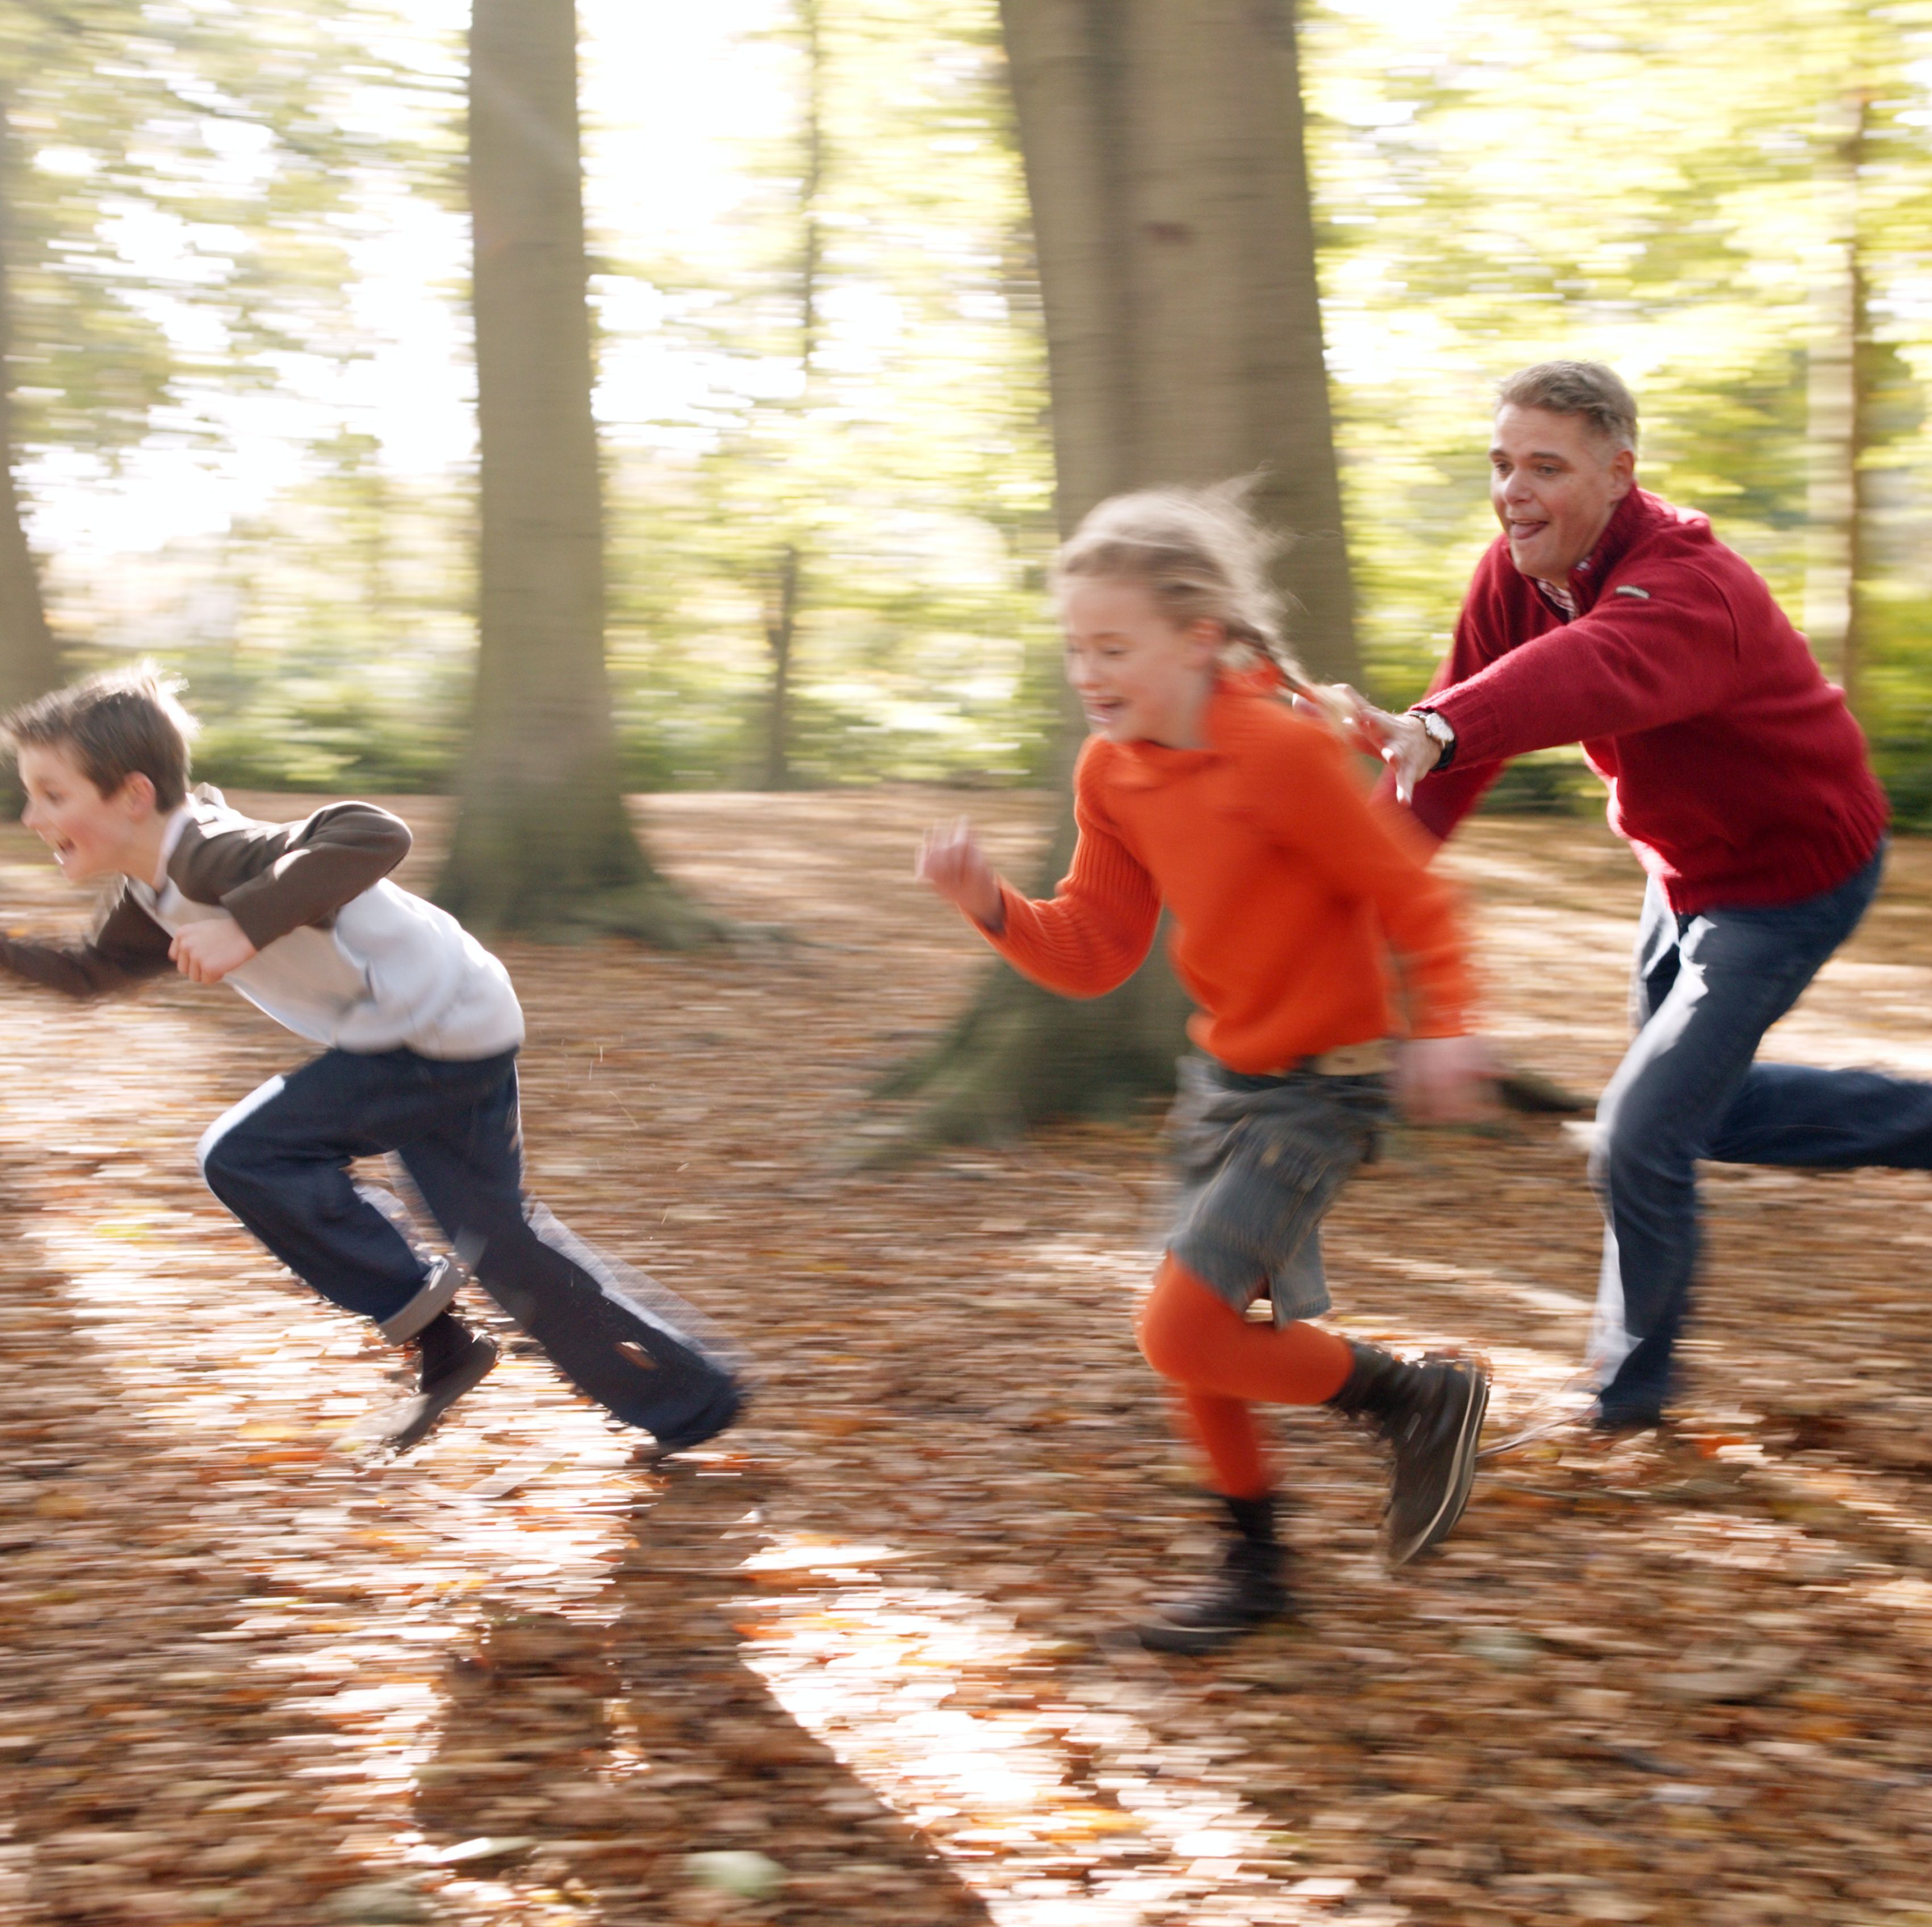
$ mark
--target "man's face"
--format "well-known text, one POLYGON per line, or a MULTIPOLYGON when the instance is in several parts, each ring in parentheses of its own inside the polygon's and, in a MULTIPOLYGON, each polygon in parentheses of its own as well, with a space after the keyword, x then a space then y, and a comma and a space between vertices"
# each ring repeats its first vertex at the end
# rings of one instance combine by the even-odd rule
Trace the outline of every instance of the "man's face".
POLYGON ((1522 574, 1560 584, 1594 548, 1617 504, 1634 485, 1634 454, 1630 450, 1613 450, 1586 418, 1508 404, 1497 412, 1491 451, 1492 505, 1507 537, 1512 561, 1522 574))

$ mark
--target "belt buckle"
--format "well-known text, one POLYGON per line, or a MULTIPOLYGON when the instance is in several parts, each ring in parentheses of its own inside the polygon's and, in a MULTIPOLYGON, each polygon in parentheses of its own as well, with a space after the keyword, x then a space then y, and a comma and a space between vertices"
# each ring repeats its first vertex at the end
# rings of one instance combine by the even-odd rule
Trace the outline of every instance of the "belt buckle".
POLYGON ((1306 1061, 1306 1068, 1319 1075, 1341 1077, 1361 1076, 1385 1073, 1392 1068, 1394 1052, 1388 1038, 1374 1038, 1318 1054, 1306 1061))

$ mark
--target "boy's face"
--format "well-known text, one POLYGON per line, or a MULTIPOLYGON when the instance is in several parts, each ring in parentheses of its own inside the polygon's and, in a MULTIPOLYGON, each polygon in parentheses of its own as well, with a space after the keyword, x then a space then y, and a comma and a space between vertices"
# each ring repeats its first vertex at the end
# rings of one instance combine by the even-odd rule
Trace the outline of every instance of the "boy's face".
POLYGON ((1090 731, 1114 742, 1150 741, 1183 748, 1194 745, 1225 638, 1218 625, 1202 622, 1179 628, 1168 618, 1144 585, 1104 577, 1076 577, 1064 586, 1060 599, 1069 681, 1080 697, 1090 731))
POLYGON ((145 777, 130 777, 112 795, 104 797, 64 745, 27 745, 19 749, 16 765, 28 802, 21 820, 50 847, 68 880, 87 883, 117 873, 140 874, 127 866, 141 859, 140 831, 152 826, 156 817, 151 783, 145 777))

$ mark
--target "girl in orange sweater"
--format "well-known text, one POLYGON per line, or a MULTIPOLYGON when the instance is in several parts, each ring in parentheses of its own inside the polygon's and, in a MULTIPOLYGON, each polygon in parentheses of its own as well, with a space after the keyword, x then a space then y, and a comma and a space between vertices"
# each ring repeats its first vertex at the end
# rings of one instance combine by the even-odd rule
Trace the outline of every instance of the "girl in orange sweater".
POLYGON ((1388 1557, 1400 1565, 1442 1539, 1466 1504, 1488 1389, 1486 1374, 1460 1359, 1409 1362, 1309 1323, 1329 1308, 1318 1226, 1341 1185, 1372 1151, 1394 1095, 1420 1120, 1470 1115, 1487 1053, 1466 1030, 1469 982, 1451 894, 1411 848, 1400 822, 1372 803, 1316 702, 1285 701, 1284 679, 1313 696, 1280 640, 1264 538, 1227 487, 1138 493, 1101 504, 1061 550, 1055 574, 1069 670, 1091 730, 1074 776, 1077 848, 1051 901, 1029 900, 995 874, 964 826, 927 836, 917 869, 1024 974, 1066 995, 1098 996, 1125 981, 1147 955, 1163 904, 1173 914, 1172 962, 1198 1007, 1169 1131, 1183 1187, 1166 1255, 1138 1324, 1143 1354, 1171 1382, 1232 1528, 1225 1558, 1210 1581, 1137 1628, 1142 1643, 1165 1650, 1206 1652, 1291 1609, 1271 1492, 1250 1404, 1328 1405, 1372 1427, 1391 1451, 1388 1557), (1396 1044, 1390 952, 1400 963, 1408 1035, 1396 1044), (1251 1323, 1246 1308, 1266 1292, 1273 1323, 1251 1323))

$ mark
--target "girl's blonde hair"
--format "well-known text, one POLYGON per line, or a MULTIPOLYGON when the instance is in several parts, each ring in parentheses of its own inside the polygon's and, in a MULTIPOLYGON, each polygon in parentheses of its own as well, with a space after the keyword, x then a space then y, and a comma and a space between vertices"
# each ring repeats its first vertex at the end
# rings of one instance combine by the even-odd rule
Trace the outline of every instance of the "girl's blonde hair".
POLYGON ((1052 575, 1054 589, 1075 579, 1118 578, 1142 584, 1171 621, 1180 628, 1203 619, 1220 623, 1228 637, 1223 661, 1232 668, 1265 660, 1277 666, 1291 690, 1312 702, 1332 724, 1340 724, 1348 707, 1336 693, 1312 682, 1283 637, 1284 602, 1270 580, 1269 565, 1282 544, 1250 512, 1246 504, 1258 478, 1251 475, 1206 487, 1154 488, 1110 498, 1093 508, 1058 552, 1052 575))

